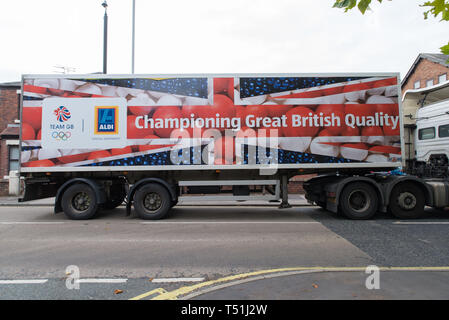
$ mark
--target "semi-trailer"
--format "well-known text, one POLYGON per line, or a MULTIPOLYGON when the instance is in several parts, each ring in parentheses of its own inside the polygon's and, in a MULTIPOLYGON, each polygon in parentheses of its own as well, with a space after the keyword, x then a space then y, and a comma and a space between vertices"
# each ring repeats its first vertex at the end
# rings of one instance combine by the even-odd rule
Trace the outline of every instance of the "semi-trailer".
POLYGON ((403 119, 401 104, 399 75, 395 73, 338 73, 334 74, 224 74, 162 75, 23 75, 22 80, 20 173, 26 189, 21 202, 55 196, 55 212, 64 212, 70 219, 88 219, 94 217, 98 210, 110 210, 125 202, 127 215, 134 209, 142 219, 162 219, 180 199, 193 201, 261 199, 280 202, 279 208, 288 208, 288 182, 294 175, 317 174, 304 184, 307 200, 328 210, 341 213, 352 219, 369 219, 378 211, 388 211, 401 218, 416 217, 422 214, 425 205, 443 206, 437 190, 447 186, 445 180, 431 182, 419 176, 397 172, 406 167, 403 119))

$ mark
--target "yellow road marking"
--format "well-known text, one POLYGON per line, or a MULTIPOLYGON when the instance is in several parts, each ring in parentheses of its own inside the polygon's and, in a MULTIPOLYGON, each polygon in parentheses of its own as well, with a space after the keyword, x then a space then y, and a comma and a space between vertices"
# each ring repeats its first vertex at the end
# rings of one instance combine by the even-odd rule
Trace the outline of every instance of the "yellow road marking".
POLYGON ((158 288, 153 290, 137 296, 130 299, 128 300, 139 300, 157 293, 160 294, 164 294, 168 292, 164 289, 162 288, 158 288))
MULTIPOLYGON (((153 290, 133 298, 129 300, 138 300, 153 294, 158 290, 159 295, 150 300, 173 300, 181 296, 185 295, 201 288, 224 282, 243 279, 249 277, 264 275, 272 273, 281 273, 299 271, 310 271, 333 272, 365 271, 367 267, 317 267, 297 267, 287 268, 271 269, 245 273, 224 277, 219 279, 202 282, 191 286, 185 286, 169 292, 161 288, 153 290)), ((449 266, 443 266, 441 267, 379 267, 379 271, 449 271, 449 266)))

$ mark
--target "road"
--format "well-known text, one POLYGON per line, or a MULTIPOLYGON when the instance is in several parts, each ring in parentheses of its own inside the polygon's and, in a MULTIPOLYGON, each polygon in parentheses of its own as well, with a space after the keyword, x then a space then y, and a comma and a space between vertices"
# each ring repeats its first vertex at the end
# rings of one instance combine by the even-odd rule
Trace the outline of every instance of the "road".
POLYGON ((85 221, 68 221, 63 214, 54 215, 51 207, 0 207, 0 299, 282 299, 449 299, 449 287, 449 214, 429 209, 425 218, 419 220, 401 221, 382 214, 372 221, 349 221, 316 207, 297 207, 281 210, 271 207, 175 207, 170 218, 160 221, 143 221, 134 216, 126 217, 124 207, 101 213, 96 219, 85 221), (371 264, 380 267, 380 290, 368 290, 364 283, 368 275, 364 269, 371 264), (75 281, 79 269, 79 279, 75 281))

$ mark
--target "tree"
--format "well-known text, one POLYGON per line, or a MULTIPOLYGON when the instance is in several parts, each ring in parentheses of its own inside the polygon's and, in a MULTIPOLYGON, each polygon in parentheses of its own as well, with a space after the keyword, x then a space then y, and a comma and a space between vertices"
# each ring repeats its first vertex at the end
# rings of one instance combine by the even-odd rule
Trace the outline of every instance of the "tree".
MULTIPOLYGON (((428 19, 429 14, 437 17, 441 14, 441 21, 449 21, 449 0, 435 0, 431 1, 426 1, 419 6, 429 9, 424 12, 424 19, 428 19)), ((369 5, 371 4, 372 0, 335 0, 333 7, 336 8, 344 8, 346 12, 356 7, 356 6, 363 15, 366 11, 370 9, 369 5)), ((441 52, 449 56, 449 41, 448 44, 440 48, 441 52)), ((376 0, 380 3, 384 0, 376 0)), ((387 1, 393 1, 389 0, 387 1)))

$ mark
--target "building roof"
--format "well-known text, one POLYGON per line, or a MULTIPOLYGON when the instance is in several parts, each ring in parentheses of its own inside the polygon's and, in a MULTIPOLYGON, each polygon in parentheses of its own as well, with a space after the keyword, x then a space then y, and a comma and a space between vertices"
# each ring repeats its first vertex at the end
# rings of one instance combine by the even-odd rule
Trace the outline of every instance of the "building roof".
POLYGON ((402 81, 401 86, 403 86, 407 81, 409 77, 413 72, 420 61, 422 59, 426 59, 433 62, 438 63, 444 66, 449 68, 449 63, 447 62, 449 58, 449 55, 442 54, 436 53, 420 53, 414 62, 411 67, 402 81))
POLYGON ((21 82, 19 81, 15 82, 8 82, 0 83, 0 87, 5 87, 16 88, 20 88, 21 86, 21 82))
POLYGON ((438 54, 426 53, 422 53, 421 55, 422 57, 437 63, 439 63, 445 66, 449 66, 449 62, 448 64, 447 61, 449 58, 449 56, 444 54, 438 54))

